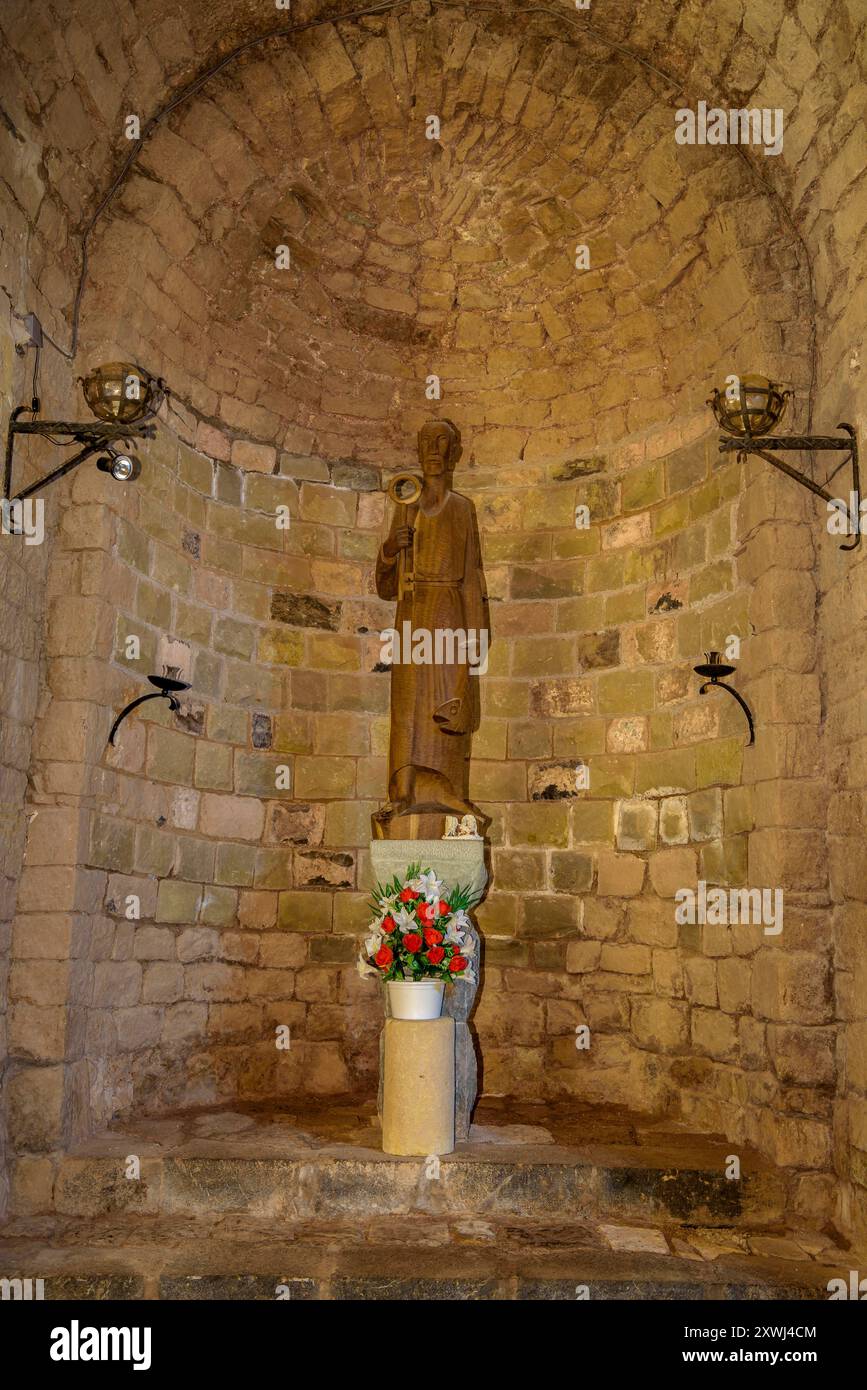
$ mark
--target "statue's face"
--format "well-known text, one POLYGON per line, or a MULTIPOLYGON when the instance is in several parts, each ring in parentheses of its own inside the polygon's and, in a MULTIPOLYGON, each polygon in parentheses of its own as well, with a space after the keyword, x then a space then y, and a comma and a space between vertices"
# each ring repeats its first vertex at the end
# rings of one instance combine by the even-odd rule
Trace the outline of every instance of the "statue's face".
POLYGON ((452 472, 456 460, 451 457, 456 442, 453 433, 444 422, 428 422, 419 430, 418 443, 418 454, 423 473, 427 478, 452 472))

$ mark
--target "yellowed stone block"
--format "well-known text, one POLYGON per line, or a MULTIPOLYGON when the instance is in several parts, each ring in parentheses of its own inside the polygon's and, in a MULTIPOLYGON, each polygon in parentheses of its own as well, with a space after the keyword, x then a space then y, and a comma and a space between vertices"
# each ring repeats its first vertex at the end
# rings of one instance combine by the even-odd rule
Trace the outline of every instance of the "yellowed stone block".
POLYGON ((433 1020, 418 1021, 387 1019, 384 1027, 382 1139, 384 1152, 398 1155, 423 1156, 448 1154, 454 1150, 455 1062, 455 1029, 452 1017, 441 1017, 433 1020))

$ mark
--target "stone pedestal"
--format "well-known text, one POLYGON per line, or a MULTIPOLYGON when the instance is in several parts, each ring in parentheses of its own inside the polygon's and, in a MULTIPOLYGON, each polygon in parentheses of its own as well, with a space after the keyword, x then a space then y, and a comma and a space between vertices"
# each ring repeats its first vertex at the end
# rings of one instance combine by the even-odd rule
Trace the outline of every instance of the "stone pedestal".
POLYGON ((382 1138, 384 1152, 395 1155, 424 1157, 452 1153, 455 1142, 455 1026, 453 1018, 442 1017, 434 1020, 416 1021, 387 1019, 383 1032, 382 1138))
MULTIPOLYGON (((432 869, 448 886, 470 886, 477 898, 481 897, 487 882, 484 841, 454 838, 446 840, 375 840, 369 843, 374 881, 384 884, 396 876, 403 878, 410 863, 420 863, 423 870, 432 869)), ((477 1096, 477 1062, 472 1035, 468 1023, 478 985, 458 980, 447 982, 442 1013, 455 1021, 455 1075, 454 1079, 455 1137, 458 1143, 468 1138, 472 1110, 477 1096)), ((384 1030, 380 1042, 380 1079, 378 1105, 379 1115, 383 1115, 385 1036, 384 1030)), ((472 958, 477 978, 480 966, 480 941, 477 929, 471 925, 468 934, 476 944, 472 958)), ((383 989, 386 1019, 389 1015, 387 990, 383 989)))
POLYGON ((410 864, 420 863, 422 870, 432 869, 448 886, 471 886, 477 900, 482 894, 488 879, 485 862, 485 842, 480 839, 453 838, 449 839, 376 839, 370 841, 371 862, 374 880, 383 883, 397 875, 402 878, 410 864))

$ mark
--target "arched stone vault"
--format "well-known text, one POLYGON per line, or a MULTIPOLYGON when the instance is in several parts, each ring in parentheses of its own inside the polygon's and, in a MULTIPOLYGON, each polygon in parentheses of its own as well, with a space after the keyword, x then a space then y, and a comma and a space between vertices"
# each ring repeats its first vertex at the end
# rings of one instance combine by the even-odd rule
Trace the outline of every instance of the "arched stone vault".
MULTIPOLYGON (((804 140, 799 127, 807 128, 817 112, 832 112, 833 80, 812 52, 812 41, 821 33, 826 67, 831 69, 846 47, 847 15, 821 21, 805 6, 796 22, 772 4, 746 14, 737 2, 710 17, 699 5, 655 7, 653 23, 631 5, 607 6, 594 15, 557 14, 556 7, 537 6, 485 9, 465 21, 462 10, 450 6, 422 7, 357 22, 367 40, 341 48, 338 40, 330 46, 332 66, 323 50, 319 78, 326 85, 335 127, 371 124, 371 107, 381 120, 406 98, 409 67, 434 44, 435 56, 464 62, 464 96, 487 85, 489 96, 512 77, 511 101, 519 100, 516 84, 529 78, 529 89, 538 86, 534 118, 540 122, 546 96, 557 98, 558 62, 567 51, 579 51, 584 63, 590 49, 590 68, 616 73, 616 86, 633 85, 637 74, 664 86, 642 63, 668 74, 690 100, 784 105, 788 117, 786 145, 779 161, 752 156, 763 178, 776 185, 789 205, 792 201, 791 167, 803 153, 804 140), (483 54, 513 22, 536 31, 535 52, 530 41, 510 72, 508 50, 498 44, 498 60, 505 73, 498 85, 496 65, 487 73, 483 54), (360 92, 342 112, 339 108, 355 77, 338 53, 357 53, 360 92), (390 54, 396 44, 403 54, 396 77, 381 66, 383 50, 390 54), (385 81, 389 82, 385 102, 375 89, 385 81), (596 30, 611 48, 587 37, 596 30), (799 90, 809 84, 808 98, 798 102, 799 90), (404 31, 411 36, 408 50, 399 35, 404 31), (719 68, 708 57, 718 54, 719 68)), ((85 178, 92 180, 91 208, 98 203, 119 161, 117 139, 101 139, 96 147, 86 137, 86 117, 94 117, 93 128, 113 124, 124 110, 138 111, 144 119, 190 81, 190 77, 253 36, 262 16, 225 3, 184 17, 184 23, 164 20, 159 24, 161 63, 168 66, 168 82, 161 91, 156 82, 156 64, 145 61, 154 48, 146 31, 135 36, 134 19, 122 41, 137 53, 139 70, 125 57, 128 91, 118 91, 116 38, 100 34, 104 58, 113 57, 111 81, 95 67, 93 53, 61 98, 43 76, 36 100, 46 102, 41 118, 50 120, 52 108, 75 136, 85 178), (81 102, 77 96, 89 74, 94 87, 81 102)), ((331 31, 316 28, 290 41, 301 53, 294 69, 300 88, 322 95, 303 66, 303 52, 319 52, 318 36, 331 31)), ((39 39, 50 37, 50 9, 31 17, 24 55, 32 61, 44 51, 39 39)), ((69 43, 83 61, 84 33, 73 24, 69 43)), ((88 206, 78 197, 73 208, 79 231, 88 221, 88 206)), ((56 244, 50 250, 54 270, 45 276, 47 284, 59 287, 56 244)), ((286 106, 286 90, 272 94, 273 110, 286 106)), ((76 256, 75 232, 64 253, 67 260, 76 256)), ((276 39, 269 47, 276 56, 288 43, 276 39)), ((313 125, 316 130, 323 113, 317 100, 313 125)), ((258 47, 239 61, 255 63, 258 47)), ((534 101, 522 113, 532 121, 534 101)), ((250 229, 254 237, 263 233, 262 225, 250 229)), ((23 47, 17 30, 12 41, 23 47)), ((273 27, 283 28, 277 15, 273 27)), ((302 8, 299 21, 309 17, 302 8)))
MULTIPOLYGON (((60 285, 71 285, 78 270, 78 237, 121 161, 117 137, 120 114, 129 110, 148 116, 203 66, 202 55, 218 58, 262 30, 260 8, 222 0, 208 7, 184 6, 168 15, 125 7, 110 27, 86 6, 56 18, 50 4, 8 6, 5 22, 10 75, 22 98, 11 114, 21 172, 35 194, 47 173, 52 178, 51 196, 38 226, 32 262, 47 302, 42 308, 64 341, 60 316, 70 307, 60 285), (44 173, 40 176, 32 154, 45 139, 44 173)), ((594 31, 629 54, 669 74, 689 94, 726 105, 781 105, 787 116, 786 144, 780 160, 764 160, 763 176, 776 186, 817 251, 825 243, 822 188, 830 175, 835 149, 846 142, 857 120, 857 103, 845 94, 854 90, 864 63, 859 41, 860 15, 854 0, 826 14, 818 3, 801 3, 796 14, 787 13, 781 0, 746 6, 739 0, 710 10, 700 4, 668 0, 647 10, 632 1, 606 5, 585 16, 542 6, 498 6, 492 18, 496 26, 531 11, 555 32, 594 31)), ((827 250, 820 289, 848 263, 844 246, 827 250)), ((292 12, 301 21, 323 7, 307 4, 292 12)), ((392 38, 413 18, 387 20, 392 38)), ((423 5, 416 8, 416 20, 434 13, 423 5)), ((276 14, 271 27, 284 28, 276 14)))
POLYGON ((425 413, 425 381, 435 373, 451 406, 473 430, 475 460, 561 458, 602 445, 702 404, 709 383, 746 352, 805 393, 809 386, 810 277, 800 242, 737 150, 673 150, 671 85, 632 59, 546 14, 515 35, 507 17, 460 21, 446 8, 395 19, 375 18, 314 30, 246 52, 155 129, 93 236, 82 323, 82 351, 101 358, 118 354, 133 335, 144 361, 210 422, 276 447, 386 463, 399 460, 407 433, 425 413), (442 122, 441 141, 424 137, 429 113, 442 122), (575 270, 576 248, 589 246, 590 270, 575 270), (291 269, 274 267, 279 245, 290 248, 291 269))

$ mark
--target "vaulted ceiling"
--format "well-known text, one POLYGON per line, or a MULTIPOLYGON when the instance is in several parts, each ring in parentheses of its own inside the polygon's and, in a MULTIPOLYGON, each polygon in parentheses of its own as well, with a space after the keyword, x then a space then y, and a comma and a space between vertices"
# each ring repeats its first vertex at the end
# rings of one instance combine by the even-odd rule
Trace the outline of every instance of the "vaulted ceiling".
POLYGON ((443 406, 473 428, 476 462, 558 456, 594 447, 701 404, 714 377, 749 362, 807 389, 816 298, 832 317, 847 275, 845 242, 827 238, 823 179, 860 119, 855 76, 865 32, 858 6, 769 3, 594 3, 587 13, 561 6, 406 4, 255 43, 262 32, 315 17, 313 5, 263 18, 254 3, 118 5, 116 22, 106 23, 104 5, 77 4, 72 17, 44 2, 4 12, 18 94, 5 135, 36 230, 29 243, 31 271, 57 335, 68 343, 82 237, 130 153, 123 124, 136 114, 148 138, 88 237, 89 267, 80 306, 80 366, 105 355, 133 353, 205 417, 233 432, 300 452, 396 459, 439 383, 443 406), (674 144, 674 111, 699 102, 780 107, 786 116, 783 152, 674 144), (149 130, 146 122, 222 58, 231 60, 149 130), (588 247, 589 266, 575 266, 577 247, 588 247), (431 115, 439 120, 439 139, 427 139, 431 115))

